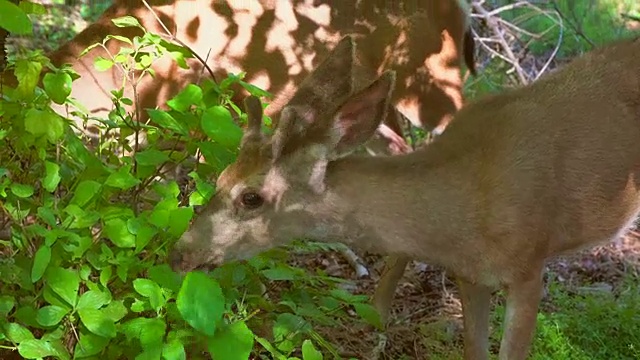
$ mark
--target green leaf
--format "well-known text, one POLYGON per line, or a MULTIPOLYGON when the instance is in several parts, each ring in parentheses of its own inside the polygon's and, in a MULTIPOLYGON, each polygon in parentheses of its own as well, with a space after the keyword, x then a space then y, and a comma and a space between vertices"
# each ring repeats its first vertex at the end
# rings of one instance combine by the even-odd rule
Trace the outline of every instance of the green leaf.
POLYGON ((119 300, 117 301, 111 301, 106 307, 102 309, 103 314, 114 322, 116 322, 120 320, 126 316, 128 312, 127 308, 124 305, 123 300, 119 300))
POLYGON ((214 335, 217 325, 223 319, 225 300, 218 282, 212 279, 200 272, 190 272, 186 276, 176 299, 176 304, 178 309, 184 320, 188 323, 195 329, 209 336, 214 335))
POLYGON ((165 305, 166 301, 163 295, 162 290, 158 284, 153 281, 148 279, 139 278, 133 281, 134 290, 143 296, 148 298, 151 306, 155 311, 158 311, 165 305))
POLYGON ((88 333, 81 332, 79 342, 76 344, 74 354, 76 358, 82 358, 91 356, 99 354, 109 343, 109 339, 107 338, 88 333))
POLYGON ((15 65, 15 74, 19 83, 16 89, 21 98, 26 99, 30 99, 33 97, 35 88, 39 81, 42 68, 42 63, 38 61, 32 61, 29 59, 17 59, 15 65))
POLYGON ((219 172, 221 171, 236 160, 236 154, 233 150, 226 148, 220 144, 213 142, 199 142, 198 145, 204 156, 207 163, 210 164, 219 172))
POLYGON ((34 283, 38 281, 43 275, 48 266, 51 259, 51 248, 46 245, 42 245, 37 251, 34 257, 34 260, 31 272, 31 281, 34 283))
POLYGON ((161 164, 169 160, 169 156, 165 152, 154 149, 150 149, 139 152, 135 154, 135 158, 139 165, 146 166, 156 166, 161 164))
POLYGON ((164 344, 162 352, 162 358, 166 360, 186 360, 186 354, 183 343, 177 339, 175 339, 164 344))
POLYGON ((34 339, 33 335, 29 329, 19 324, 15 323, 8 323, 3 326, 4 332, 9 340, 15 343, 21 343, 27 340, 34 339))
POLYGON ((230 149, 235 149, 239 146, 243 133, 240 127, 234 122, 231 114, 228 109, 223 106, 218 105, 208 109, 202 114, 201 125, 202 129, 207 136, 216 142, 230 149))
POLYGON ((71 94, 71 90, 72 78, 68 73, 64 72, 58 72, 54 73, 46 73, 43 78, 43 83, 45 91, 52 101, 58 104, 64 104, 67 98, 71 94))
POLYGON ((69 313, 69 310, 58 306, 53 305, 49 305, 38 309, 36 319, 39 324, 46 327, 50 327, 59 324, 62 319, 69 313))
POLYGON ((169 227, 168 232, 171 236, 178 237, 182 235, 188 228, 191 220, 194 214, 194 211, 192 207, 181 207, 171 211, 169 219, 169 227))
POLYGON ((303 343, 301 348, 302 352, 303 360, 323 360, 323 356, 321 352, 316 349, 313 344, 310 340, 306 339, 303 343))
POLYGON ((171 269, 168 264, 164 263, 166 264, 155 265, 147 269, 148 278, 154 281, 159 285, 164 288, 168 289, 175 293, 179 291, 181 283, 180 276, 171 269))
POLYGON ((107 293, 100 291, 93 290, 89 290, 81 295, 78 301, 76 308, 78 309, 92 309, 97 310, 105 305, 110 302, 110 297, 107 293))
POLYGON ((77 297, 80 281, 78 274, 75 270, 60 268, 62 267, 53 267, 55 268, 50 268, 46 275, 47 283, 52 290, 65 301, 72 306, 75 306, 77 301, 77 297))
POLYGON ((108 338, 112 338, 116 336, 116 328, 114 322, 108 317, 100 310, 88 308, 83 309, 78 309, 78 314, 82 322, 87 328, 88 330, 97 335, 102 336, 108 338))
POLYGON ((223 327, 218 330, 213 337, 209 339, 208 345, 208 349, 215 359, 236 360, 248 360, 254 343, 254 336, 252 332, 243 321, 239 321, 223 327))
POLYGON ((297 315, 289 313, 283 313, 278 315, 275 323, 273 326, 273 330, 274 342, 278 344, 277 347, 280 351, 289 352, 295 348, 295 338, 300 336, 300 334, 311 330, 310 324, 303 318, 297 315))
POLYGON ((43 186, 47 191, 52 192, 56 189, 61 179, 59 172, 61 167, 57 164, 49 161, 45 161, 45 170, 46 174, 43 180, 43 186))
POLYGON ((184 124, 176 120, 172 115, 165 111, 154 109, 147 109, 147 112, 152 121, 156 123, 159 127, 171 130, 178 134, 185 136, 188 136, 189 132, 188 127, 184 124))
POLYGON ((355 309, 357 314, 365 320, 365 321, 381 330, 383 329, 383 325, 379 314, 374 307, 368 304, 362 303, 354 303, 353 305, 355 309))
POLYGON ((26 13, 18 6, 7 0, 0 0, 0 26, 8 31, 8 32, 21 35, 25 35, 32 34, 32 25, 30 20, 26 13))
POLYGON ((34 187, 30 185, 16 183, 12 183, 10 186, 12 193, 18 197, 23 198, 28 198, 32 196, 34 192, 34 187))
POLYGON ((196 105, 202 101, 203 95, 202 89, 198 86, 193 84, 189 84, 173 98, 167 101, 167 105, 171 108, 177 111, 184 112, 188 110, 192 105, 196 105))
POLYGON ((39 15, 43 15, 47 13, 47 11, 45 7, 41 4, 27 1, 20 1, 19 6, 25 13, 30 14, 39 15))
POLYGON ((79 183, 76 187, 72 198, 70 202, 71 204, 75 204, 81 207, 83 207, 96 196, 100 194, 101 184, 95 181, 89 180, 84 180, 79 183))
POLYGON ((139 317, 126 322, 122 326, 122 331, 128 340, 138 339, 144 350, 149 350, 158 347, 161 353, 163 340, 166 330, 166 325, 162 319, 158 318, 147 318, 139 317))
POLYGON ((130 166, 123 166, 116 171, 109 175, 109 176, 105 182, 105 185, 125 190, 129 189, 139 184, 140 180, 136 179, 131 173, 131 169, 130 166))
POLYGON ((9 314, 14 307, 15 305, 15 299, 13 296, 7 295, 4 295, 0 296, 0 318, 5 317, 9 314))
POLYGON ((142 28, 140 24, 136 18, 132 16, 124 16, 122 17, 117 18, 110 20, 118 27, 137 27, 142 28))
POLYGON ((20 355, 24 358, 29 359, 35 359, 47 357, 56 355, 58 352, 53 345, 49 341, 45 341, 40 339, 32 339, 21 342, 18 346, 18 351, 20 355))
POLYGON ((95 60, 94 61, 94 66, 97 71, 102 72, 106 71, 113 67, 114 63, 111 59, 107 59, 101 56, 97 56, 95 60))
POLYGON ((135 235, 131 233, 128 229, 126 221, 120 218, 108 219, 110 220, 105 221, 104 230, 106 237, 110 239, 115 245, 121 248, 132 248, 136 246, 136 239, 135 235))
POLYGON ((45 136, 50 143, 55 143, 63 136, 65 125, 64 120, 57 114, 49 109, 50 110, 40 110, 32 108, 26 112, 24 121, 25 123, 25 130, 37 137, 45 136))
POLYGON ((261 273, 270 280, 282 281, 285 280, 294 280, 298 277, 295 271, 289 267, 285 266, 277 266, 277 267, 269 269, 262 270, 261 273))

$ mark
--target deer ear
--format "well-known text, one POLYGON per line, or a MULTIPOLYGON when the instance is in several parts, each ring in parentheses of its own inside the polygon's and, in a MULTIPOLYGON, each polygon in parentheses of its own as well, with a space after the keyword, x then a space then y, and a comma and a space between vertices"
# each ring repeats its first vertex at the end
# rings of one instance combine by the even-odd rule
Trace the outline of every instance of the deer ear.
POLYGON ((374 82, 366 88, 347 99, 340 107, 333 117, 333 124, 330 136, 333 147, 332 153, 336 157, 342 156, 368 141, 374 134, 380 124, 386 116, 390 103, 392 93, 395 83, 395 72, 391 71, 387 71, 374 82))

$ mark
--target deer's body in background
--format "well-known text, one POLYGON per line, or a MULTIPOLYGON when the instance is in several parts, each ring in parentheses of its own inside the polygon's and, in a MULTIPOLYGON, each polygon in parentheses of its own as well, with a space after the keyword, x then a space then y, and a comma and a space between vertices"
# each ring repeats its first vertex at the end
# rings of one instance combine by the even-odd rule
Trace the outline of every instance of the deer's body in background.
POLYGON ((355 61, 350 52, 355 43, 346 37, 327 61, 323 62, 291 100, 294 105, 285 107, 273 136, 267 142, 260 133, 260 103, 253 97, 245 103, 251 117, 238 160, 217 179, 219 192, 177 244, 171 256, 174 269, 188 271, 199 266, 248 257, 260 251, 298 238, 343 242, 383 253, 421 259, 443 266, 457 277, 463 307, 465 359, 487 359, 491 291, 499 287, 506 291, 505 327, 500 349, 499 359, 526 359, 531 344, 541 294, 543 267, 548 258, 605 242, 624 233, 640 213, 640 38, 621 41, 592 51, 528 86, 478 100, 459 111, 445 132, 431 144, 405 156, 379 157, 344 155, 369 139, 385 116, 395 80, 392 72, 386 72, 365 89, 352 89, 346 84, 330 96, 324 93, 322 83, 328 75, 348 77, 355 61), (301 119, 309 121, 307 127, 300 127, 301 119))
MULTIPOLYGON (((386 69, 393 69, 399 75, 394 100, 401 113, 426 130, 443 129, 452 115, 462 104, 461 66, 464 59, 473 71, 473 43, 469 29, 468 5, 465 0, 423 0, 407 2, 380 2, 371 0, 358 2, 296 1, 270 1, 262 0, 240 1, 201 0, 175 1, 151 0, 152 8, 174 36, 204 58, 219 81, 229 73, 247 72, 245 80, 276 95, 265 112, 269 117, 277 114, 292 96, 300 83, 329 52, 343 35, 354 34, 360 43, 358 57, 363 67, 358 76, 374 78, 386 69)), ((110 19, 126 15, 135 16, 145 28, 157 34, 167 33, 140 0, 116 0, 99 19, 59 49, 49 55, 56 66, 69 62, 82 77, 74 83, 72 95, 95 116, 104 117, 112 107, 110 90, 119 88, 122 84, 122 75, 116 66, 103 73, 94 69, 93 62, 97 56, 109 57, 99 46, 80 59, 79 54, 88 46, 100 42, 110 33, 130 38, 143 33, 137 28, 117 28, 110 19)), ((148 77, 138 85, 139 109, 163 107, 166 102, 188 84, 196 82, 207 73, 196 59, 187 59, 190 69, 183 69, 167 56, 154 65, 156 79, 148 77)), ((391 152, 406 152, 409 148, 397 137, 403 133, 395 113, 384 122, 396 135, 386 132, 383 136, 393 147, 391 152)), ((112 54, 118 53, 121 42, 110 40, 107 44, 112 54)), ((247 94, 239 90, 235 101, 239 103, 247 94)), ((127 85, 124 96, 133 99, 132 89, 127 85)), ((57 111, 64 114, 66 110, 58 106, 57 111)), ((141 111, 142 121, 148 117, 141 111)))

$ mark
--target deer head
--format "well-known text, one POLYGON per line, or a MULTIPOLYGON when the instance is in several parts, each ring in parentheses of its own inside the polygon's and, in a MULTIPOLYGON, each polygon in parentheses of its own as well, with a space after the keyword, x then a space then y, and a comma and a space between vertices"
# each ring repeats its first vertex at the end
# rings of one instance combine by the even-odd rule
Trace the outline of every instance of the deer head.
POLYGON ((283 108, 272 136, 267 139, 261 132, 262 108, 257 98, 249 97, 244 101, 248 119, 248 126, 242 140, 238 160, 222 172, 217 181, 217 193, 176 245, 171 256, 172 265, 176 270, 189 271, 202 266, 215 265, 231 260, 250 257, 261 251, 301 238, 330 239, 342 235, 341 231, 327 228, 335 222, 337 199, 333 199, 325 184, 328 167, 331 162, 345 156, 371 138, 386 114, 395 80, 394 72, 385 72, 368 86, 357 92, 352 92, 352 70, 355 59, 355 47, 353 39, 347 35, 334 50, 302 84, 287 106, 283 108))

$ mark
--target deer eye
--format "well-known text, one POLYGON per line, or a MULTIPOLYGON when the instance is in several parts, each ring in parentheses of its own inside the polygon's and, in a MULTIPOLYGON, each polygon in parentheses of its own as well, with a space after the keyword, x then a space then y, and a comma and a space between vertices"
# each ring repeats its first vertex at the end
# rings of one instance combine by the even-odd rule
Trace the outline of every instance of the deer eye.
POLYGON ((241 203, 245 208, 250 209, 255 209, 261 206, 264 202, 264 200, 262 196, 258 193, 254 191, 248 191, 244 193, 243 193, 241 197, 241 203))

